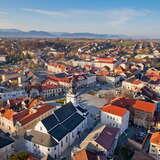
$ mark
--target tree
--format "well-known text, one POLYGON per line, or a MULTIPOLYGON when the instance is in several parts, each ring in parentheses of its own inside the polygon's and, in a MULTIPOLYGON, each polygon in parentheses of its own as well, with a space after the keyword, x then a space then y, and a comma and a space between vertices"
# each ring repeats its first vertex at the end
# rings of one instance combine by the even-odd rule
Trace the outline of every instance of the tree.
POLYGON ((23 152, 20 152, 14 155, 10 155, 12 156, 8 159, 11 160, 27 160, 28 156, 29 156, 27 152, 21 151, 23 152))

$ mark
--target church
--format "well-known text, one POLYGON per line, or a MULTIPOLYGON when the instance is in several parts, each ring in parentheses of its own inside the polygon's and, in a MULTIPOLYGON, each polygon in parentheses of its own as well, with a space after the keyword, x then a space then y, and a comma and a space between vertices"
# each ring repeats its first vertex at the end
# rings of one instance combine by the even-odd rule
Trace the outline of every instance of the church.
POLYGON ((87 117, 88 113, 87 110, 80 106, 78 102, 78 94, 76 93, 76 89, 75 82, 73 81, 69 90, 66 96, 66 104, 59 108, 59 109, 55 110, 53 114, 38 122, 33 130, 27 131, 24 137, 25 139, 25 144, 28 151, 37 155, 40 157, 44 157, 48 155, 55 159, 56 159, 62 156, 62 155, 74 142, 80 138, 87 127, 87 117))

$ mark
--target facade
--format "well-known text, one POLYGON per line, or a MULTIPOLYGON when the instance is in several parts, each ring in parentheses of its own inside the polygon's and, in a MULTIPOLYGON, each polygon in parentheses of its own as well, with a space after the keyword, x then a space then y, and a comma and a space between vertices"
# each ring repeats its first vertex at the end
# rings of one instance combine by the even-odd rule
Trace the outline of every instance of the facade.
POLYGON ((55 108, 52 106, 42 104, 40 105, 35 106, 37 107, 28 108, 30 109, 25 109, 19 112, 16 112, 12 109, 1 109, 0 112, 0 128, 4 131, 9 133, 13 135, 22 135, 24 134, 26 130, 30 129, 35 126, 36 123, 41 120, 53 113, 53 112, 55 108))
POLYGON ((142 88, 144 87, 144 82, 143 82, 139 80, 133 80, 131 81, 123 81, 122 84, 122 88, 129 91, 138 91, 142 88))
POLYGON ((70 102, 58 109, 51 115, 39 122, 37 124, 32 132, 28 133, 25 137, 27 150, 32 153, 35 153, 43 157, 44 156, 49 154, 52 158, 55 158, 60 157, 67 148, 72 145, 75 140, 80 137, 83 132, 86 128, 87 124, 87 118, 83 116, 81 112, 76 109, 71 102, 70 102), (33 140, 37 138, 37 137, 43 137, 44 134, 47 138, 48 136, 48 141, 54 142, 52 144, 48 142, 47 141, 47 145, 42 143, 43 141, 39 138, 39 140, 33 140), (32 139, 28 138, 32 136, 33 137, 32 139), (39 134, 39 136, 36 135, 39 134))
POLYGON ((10 99, 13 99, 21 97, 27 97, 28 96, 24 89, 18 89, 20 90, 16 90, 1 92, 0 95, 0 100, 6 101, 10 99))
POLYGON ((66 65, 59 63, 48 63, 47 66, 47 68, 49 72, 60 73, 65 72, 67 69, 66 65))
POLYGON ((111 71, 115 70, 114 69, 118 64, 117 60, 115 58, 111 57, 106 57, 108 58, 96 58, 94 63, 95 67, 102 68, 106 66, 110 68, 111 71))
POLYGON ((154 118, 154 114, 156 110, 156 105, 153 103, 143 101, 139 100, 136 100, 134 104, 133 103, 134 115, 134 124, 138 126, 144 127, 149 129, 153 124, 154 118))
POLYGON ((45 97, 45 98, 57 96, 64 93, 64 88, 59 85, 55 82, 52 81, 48 79, 47 81, 46 79, 46 81, 42 83, 41 90, 41 96, 45 97))
POLYGON ((157 160, 159 160, 160 158, 160 132, 155 132, 157 133, 153 133, 150 140, 150 145, 149 154, 157 160))
POLYGON ((111 105, 107 105, 103 107, 102 106, 101 113, 101 123, 104 124, 111 126, 111 127, 120 128, 120 132, 122 133, 128 128, 129 116, 129 111, 127 109, 119 107, 120 106, 111 105))

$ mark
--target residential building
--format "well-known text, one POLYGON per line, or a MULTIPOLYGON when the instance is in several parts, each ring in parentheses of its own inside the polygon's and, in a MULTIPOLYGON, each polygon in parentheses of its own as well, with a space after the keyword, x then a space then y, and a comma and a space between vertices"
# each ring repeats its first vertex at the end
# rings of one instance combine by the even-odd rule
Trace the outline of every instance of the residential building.
POLYGON ((156 110, 156 104, 140 100, 135 100, 134 105, 133 103, 134 115, 134 124, 136 124, 138 126, 145 127, 143 128, 147 128, 149 129, 152 125, 153 127, 154 118, 154 114, 156 110))
POLYGON ((144 87, 145 83, 143 81, 136 79, 131 79, 133 80, 123 81, 122 84, 122 89, 124 89, 130 91, 134 91, 132 92, 138 91, 142 88, 144 87))
POLYGON ((61 94, 64 94, 64 88, 55 82, 52 81, 48 79, 46 80, 42 83, 41 90, 41 96, 45 98, 47 98, 57 96, 61 94))
POLYGON ((106 105, 101 108, 101 123, 104 124, 108 125, 112 127, 119 128, 121 133, 122 133, 128 128, 129 116, 129 111, 127 109, 119 107, 120 106, 112 105, 106 105))
MULTIPOLYGON (((105 125, 97 125, 91 133, 83 140, 78 149, 80 150, 84 149, 93 153, 100 153, 101 157, 102 155, 104 159, 106 159, 112 157, 115 149, 117 145, 118 138, 120 134, 120 132, 119 128, 115 128, 109 127, 105 125)), ((73 154, 74 156, 74 153, 73 154)))
POLYGON ((160 158, 160 132, 156 132, 152 134, 150 141, 150 145, 149 154, 157 160, 159 160, 160 158))
POLYGON ((17 111, 12 108, 1 108, 0 113, 0 128, 4 131, 9 133, 13 135, 23 135, 27 129, 30 129, 34 127, 36 123, 43 119, 52 114, 55 109, 55 107, 44 104, 40 104, 33 107, 20 110, 22 111, 17 111))
POLYGON ((87 149, 83 149, 81 150, 80 150, 76 152, 72 155, 72 160, 101 160, 105 159, 105 156, 99 154, 88 150, 87 149))
POLYGON ((67 71, 67 66, 66 65, 61 63, 57 63, 53 62, 54 63, 51 62, 47 64, 47 68, 49 72, 60 73, 67 71))

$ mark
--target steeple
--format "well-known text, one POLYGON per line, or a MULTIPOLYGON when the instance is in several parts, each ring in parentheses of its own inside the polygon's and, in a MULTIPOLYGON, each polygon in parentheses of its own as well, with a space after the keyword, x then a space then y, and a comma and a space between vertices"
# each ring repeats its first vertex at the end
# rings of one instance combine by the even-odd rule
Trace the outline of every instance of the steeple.
POLYGON ((77 86, 76 81, 74 77, 73 77, 71 81, 69 89, 67 94, 66 95, 66 103, 72 102, 72 103, 75 107, 78 106, 78 101, 77 86))

